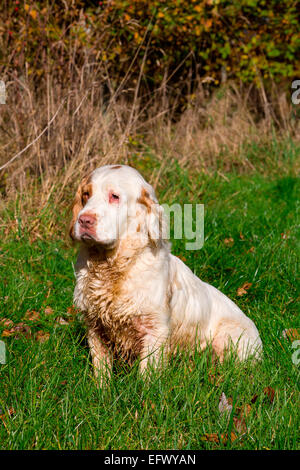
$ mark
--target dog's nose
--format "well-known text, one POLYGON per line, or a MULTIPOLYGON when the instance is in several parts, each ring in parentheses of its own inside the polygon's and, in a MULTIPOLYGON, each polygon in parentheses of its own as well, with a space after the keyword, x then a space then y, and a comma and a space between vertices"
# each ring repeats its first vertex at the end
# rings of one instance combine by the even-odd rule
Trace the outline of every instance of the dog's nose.
POLYGON ((82 214, 79 218, 79 220, 78 220, 81 227, 84 228, 88 229, 92 227, 93 227, 96 222, 96 216, 93 214, 88 213, 86 214, 82 214))

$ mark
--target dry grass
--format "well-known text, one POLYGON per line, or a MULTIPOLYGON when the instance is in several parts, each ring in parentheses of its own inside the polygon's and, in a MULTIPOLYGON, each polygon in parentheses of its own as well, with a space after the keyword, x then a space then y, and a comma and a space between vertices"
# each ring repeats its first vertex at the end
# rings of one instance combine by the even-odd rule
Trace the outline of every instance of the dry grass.
POLYGON ((174 101, 171 109, 166 85, 147 97, 140 95, 138 82, 135 90, 126 90, 124 83, 115 91, 109 79, 105 87, 91 75, 88 81, 81 76, 67 91, 52 81, 50 74, 43 87, 35 90, 33 80, 28 77, 6 79, 7 93, 7 105, 1 105, 0 128, 0 155, 1 195, 2 203, 8 199, 13 200, 22 193, 26 211, 32 212, 36 207, 43 210, 51 197, 54 205, 59 205, 65 197, 66 188, 73 188, 81 176, 91 169, 110 162, 130 163, 149 159, 156 163, 146 176, 156 185, 165 168, 175 160, 183 167, 199 172, 217 171, 222 174, 234 169, 240 172, 259 170, 275 165, 285 172, 285 162, 279 152, 276 161, 268 161, 267 151, 254 160, 247 149, 254 145, 267 149, 276 142, 283 142, 287 139, 299 140, 299 120, 292 119, 292 109, 285 94, 278 95, 277 100, 270 107, 263 89, 258 97, 262 113, 253 112, 253 95, 249 92, 242 92, 233 84, 228 84, 212 95, 208 94, 204 84, 200 84, 197 92, 190 96, 187 108, 178 119, 175 115, 174 101), (130 92, 131 100, 126 97, 130 92))

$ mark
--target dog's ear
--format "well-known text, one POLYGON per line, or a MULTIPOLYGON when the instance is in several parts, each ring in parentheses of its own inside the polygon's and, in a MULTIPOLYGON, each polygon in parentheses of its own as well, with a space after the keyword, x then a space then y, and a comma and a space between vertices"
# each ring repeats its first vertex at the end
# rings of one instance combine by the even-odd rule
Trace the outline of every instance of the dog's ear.
POLYGON ((83 207, 82 200, 82 184, 80 184, 76 192, 75 198, 74 198, 71 209, 72 211, 72 219, 70 223, 69 231, 69 235, 73 241, 75 239, 74 232, 74 227, 78 217, 78 215, 80 211, 83 207))
POLYGON ((71 208, 72 212, 72 218, 69 229, 69 235, 73 241, 74 239, 74 227, 78 217, 79 212, 82 210, 87 200, 92 194, 92 187, 89 176, 86 177, 84 177, 79 185, 71 208))
POLYGON ((159 204, 155 196, 153 188, 151 186, 148 188, 143 187, 138 202, 144 206, 145 211, 146 223, 146 227, 147 233, 150 243, 157 247, 165 237, 166 231, 166 225, 165 221, 163 208, 159 204))

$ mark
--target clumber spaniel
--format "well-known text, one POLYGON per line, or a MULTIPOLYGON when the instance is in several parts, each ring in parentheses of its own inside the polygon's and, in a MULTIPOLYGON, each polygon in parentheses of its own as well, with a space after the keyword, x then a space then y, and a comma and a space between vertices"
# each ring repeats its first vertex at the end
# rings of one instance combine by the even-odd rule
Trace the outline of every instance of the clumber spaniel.
POLYGON ((214 352, 222 359, 226 350, 233 344, 240 360, 250 356, 259 357, 262 349, 262 344, 257 329, 252 321, 227 297, 214 287, 202 281, 179 259, 170 253, 169 244, 164 237, 164 224, 163 209, 158 203, 153 189, 134 168, 123 165, 107 165, 97 169, 81 182, 75 197, 70 233, 72 239, 80 242, 80 251, 76 266, 76 285, 74 293, 74 302, 84 313, 88 329, 88 341, 91 351, 95 373, 111 370, 114 357, 122 358, 130 363, 139 358, 142 372, 150 361, 154 366, 160 363, 161 358, 179 347, 198 347, 203 350, 210 342, 214 352))

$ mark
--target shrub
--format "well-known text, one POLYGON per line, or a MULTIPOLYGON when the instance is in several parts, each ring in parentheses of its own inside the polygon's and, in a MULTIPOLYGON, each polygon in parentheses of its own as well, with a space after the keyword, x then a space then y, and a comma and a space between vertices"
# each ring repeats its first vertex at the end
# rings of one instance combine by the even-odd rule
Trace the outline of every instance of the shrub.
POLYGON ((300 47, 299 16, 295 1, 287 0, 280 2, 276 0, 199 0, 117 0, 93 2, 75 0, 71 3, 59 1, 47 5, 43 2, 2 2, 0 8, 1 50, 2 54, 0 71, 2 75, 16 70, 20 73, 33 74, 37 82, 49 70, 61 81, 70 81, 84 64, 87 72, 92 68, 98 68, 100 77, 104 80, 110 77, 110 86, 117 86, 124 76, 135 85, 142 69, 142 84, 153 89, 159 86, 167 75, 167 85, 180 86, 189 77, 192 84, 199 80, 210 80, 217 85, 227 79, 239 79, 244 82, 279 81, 300 74, 296 67, 300 47))

